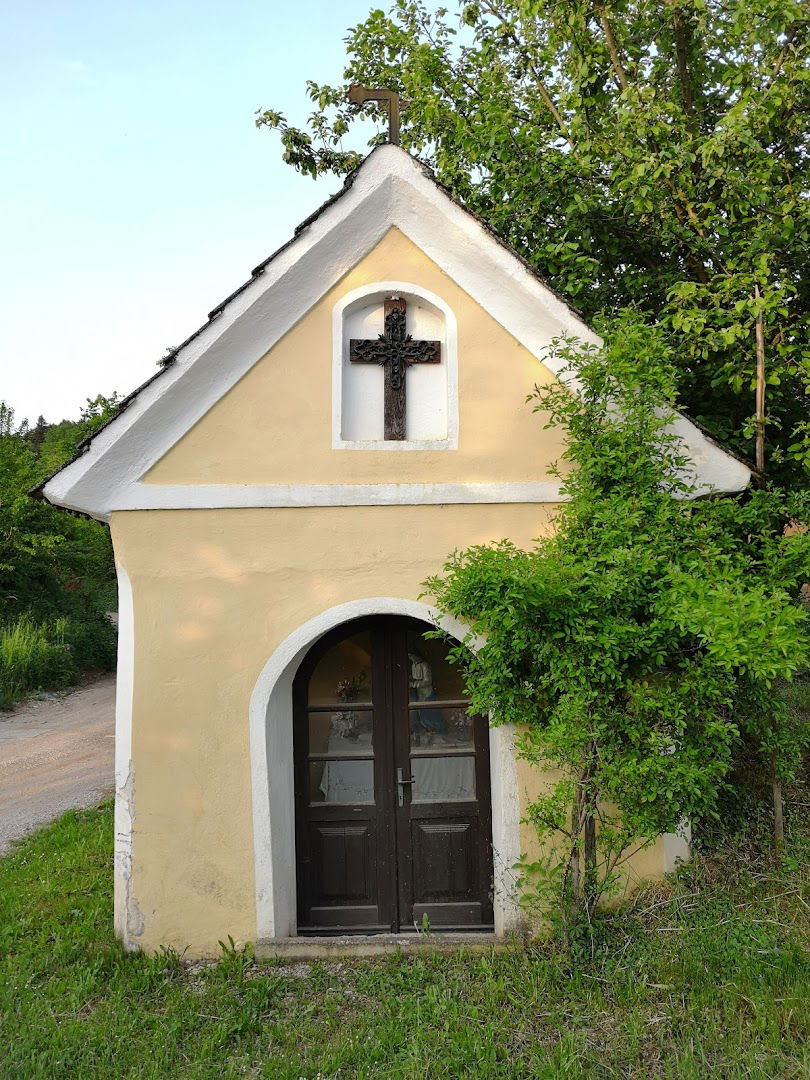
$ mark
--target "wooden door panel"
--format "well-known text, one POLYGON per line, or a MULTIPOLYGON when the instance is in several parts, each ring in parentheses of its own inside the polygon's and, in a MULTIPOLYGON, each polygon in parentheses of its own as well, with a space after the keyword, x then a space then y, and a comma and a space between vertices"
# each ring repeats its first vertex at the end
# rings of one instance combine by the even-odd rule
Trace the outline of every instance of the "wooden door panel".
POLYGON ((485 918, 483 905, 477 902, 457 903, 426 904, 413 903, 413 921, 415 929, 421 928, 425 916, 427 917, 430 927, 456 930, 487 929, 491 928, 491 921, 485 918))
POLYGON ((294 681, 297 847, 296 845, 299 933, 390 930, 392 921, 390 890, 384 882, 387 873, 386 854, 379 849, 377 837, 384 833, 385 809, 380 802, 380 785, 377 773, 378 732, 384 743, 385 677, 375 620, 357 620, 326 634, 306 656, 294 681))
POLYGON ((418 716, 420 728, 439 732, 435 737, 420 735, 411 741, 409 752, 410 775, 418 781, 411 786, 404 811, 407 821, 409 898, 400 902, 402 926, 419 925, 425 915, 434 927, 482 929, 492 927, 492 862, 489 781, 488 726, 481 716, 467 720, 459 735, 442 718, 450 709, 428 699, 419 705, 418 716), (441 718, 432 724, 432 712, 439 713, 441 718))
POLYGON ((356 821, 347 822, 331 821, 327 822, 311 822, 309 832, 310 867, 308 877, 308 909, 307 922, 321 927, 379 927, 381 921, 379 913, 375 830, 370 822, 356 821))
POLYGON ((390 925, 379 922, 379 907, 375 906, 337 907, 312 907, 309 912, 308 925, 300 927, 299 931, 303 936, 322 935, 376 933, 390 933, 390 925))
POLYGON ((414 904, 469 899, 475 876, 475 854, 473 848, 473 838, 476 831, 471 821, 412 821, 414 904))
POLYGON ((313 903, 320 906, 324 904, 341 905, 369 904, 376 902, 375 848, 372 831, 366 823, 334 824, 319 824, 312 829, 310 849, 316 871, 314 878, 313 903))

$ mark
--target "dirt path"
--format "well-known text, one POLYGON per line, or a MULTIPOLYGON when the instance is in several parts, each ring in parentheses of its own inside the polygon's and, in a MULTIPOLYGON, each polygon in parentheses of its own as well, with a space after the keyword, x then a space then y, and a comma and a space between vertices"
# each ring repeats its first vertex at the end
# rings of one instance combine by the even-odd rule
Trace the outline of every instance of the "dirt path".
POLYGON ((0 713, 0 854, 7 850, 11 841, 40 827, 69 809, 88 806, 112 790, 114 779, 114 740, 115 676, 108 675, 59 697, 25 703, 12 713, 0 713))

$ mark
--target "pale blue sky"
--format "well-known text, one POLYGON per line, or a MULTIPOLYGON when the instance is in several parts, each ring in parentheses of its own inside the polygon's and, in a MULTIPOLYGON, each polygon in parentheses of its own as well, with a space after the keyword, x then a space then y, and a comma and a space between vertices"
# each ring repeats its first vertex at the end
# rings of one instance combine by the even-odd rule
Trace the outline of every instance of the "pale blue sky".
POLYGON ((248 276, 251 269, 289 237, 295 225, 341 185, 336 178, 312 182, 281 162, 278 137, 253 126, 257 107, 281 108, 291 122, 302 123, 310 109, 304 80, 338 81, 343 67, 345 30, 366 16, 372 0, 286 0, 193 0, 28 0, 3 0, 0 46, 0 253, 0 396, 15 408, 19 419, 76 417, 85 399, 98 393, 128 392, 152 373, 159 357, 200 325, 210 309, 248 276))

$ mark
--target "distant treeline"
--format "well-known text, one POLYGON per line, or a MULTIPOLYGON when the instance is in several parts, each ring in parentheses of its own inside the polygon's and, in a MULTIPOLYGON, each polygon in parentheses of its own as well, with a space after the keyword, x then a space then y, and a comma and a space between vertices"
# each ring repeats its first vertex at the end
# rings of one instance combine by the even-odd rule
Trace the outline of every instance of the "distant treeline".
POLYGON ((35 689, 59 689, 76 682, 83 671, 112 669, 115 661, 116 633, 107 613, 117 607, 114 564, 108 528, 100 523, 61 511, 27 493, 72 457, 79 442, 98 428, 117 406, 118 396, 89 398, 78 420, 49 424, 41 415, 33 426, 26 420, 16 424, 14 410, 0 401, 0 708, 7 709, 35 689))

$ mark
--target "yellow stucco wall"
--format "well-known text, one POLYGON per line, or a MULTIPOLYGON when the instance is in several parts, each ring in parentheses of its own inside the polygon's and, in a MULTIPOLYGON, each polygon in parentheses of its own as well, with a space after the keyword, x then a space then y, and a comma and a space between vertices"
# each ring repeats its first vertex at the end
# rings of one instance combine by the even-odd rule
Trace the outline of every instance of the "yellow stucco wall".
MULTIPOLYGON (((133 589, 135 655, 132 748, 135 807, 132 895, 144 928, 136 943, 150 951, 164 944, 189 945, 194 953, 212 952, 228 933, 236 940, 255 940, 256 928, 248 706, 259 673, 276 646, 304 622, 337 604, 374 595, 416 599, 426 578, 459 543, 481 543, 507 535, 524 545, 549 528, 554 508, 533 505, 431 507, 366 507, 359 522, 357 508, 331 508, 121 512, 113 515, 112 528, 117 555, 129 574, 133 589)), ((633 860, 633 878, 661 874, 661 844, 633 860)), ((542 778, 522 762, 517 772, 522 806, 537 792, 542 778)), ((537 842, 529 825, 521 828, 521 849, 532 854, 537 842)))
MULTIPOLYGON (((116 556, 131 581, 134 609, 134 684, 132 710, 134 813, 130 910, 133 943, 150 950, 166 944, 210 954, 229 933, 238 942, 256 938, 256 922, 249 726, 249 699, 263 666, 280 643, 305 622, 337 604, 375 596, 415 599, 452 550, 508 536, 523 546, 552 527, 554 505, 456 505, 130 511, 113 513, 111 525, 116 556)), ((523 401, 534 384, 552 376, 406 238, 394 230, 153 467, 145 479, 159 484, 326 484, 542 481, 561 450, 558 431, 546 431, 523 401), (412 281, 441 296, 459 319, 459 450, 402 452, 331 450, 332 309, 339 297, 362 284, 393 279, 412 281)), ((518 778, 524 806, 542 780, 521 764, 518 778)), ((662 865, 660 846, 636 866, 642 874, 659 873, 662 865)), ((533 851, 532 830, 522 827, 521 847, 533 851)))
POLYGON ((399 231, 392 228, 373 251, 362 260, 146 474, 145 482, 159 484, 324 484, 542 481, 548 479, 548 468, 559 456, 563 447, 559 430, 547 431, 524 401, 535 383, 546 384, 553 375, 399 231), (331 402, 332 312, 339 299, 360 286, 383 280, 400 280, 417 284, 441 297, 453 311, 458 323, 459 406, 460 422, 458 450, 410 451, 393 455, 386 451, 332 450, 331 402))
POLYGON ((137 942, 146 948, 182 943, 204 952, 229 933, 237 940, 253 940, 256 928, 248 716, 250 696, 263 666, 277 646, 305 621, 340 603, 376 595, 416 599, 423 582, 458 544, 482 543, 508 534, 525 545, 549 526, 553 509, 534 505, 447 506, 118 512, 110 522, 117 556, 128 573, 133 589, 135 658, 132 739, 134 806, 132 895, 145 927, 137 942))

